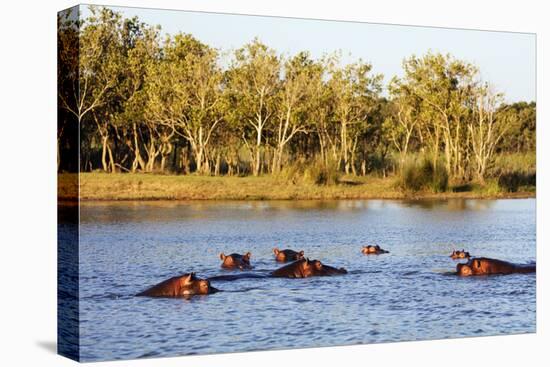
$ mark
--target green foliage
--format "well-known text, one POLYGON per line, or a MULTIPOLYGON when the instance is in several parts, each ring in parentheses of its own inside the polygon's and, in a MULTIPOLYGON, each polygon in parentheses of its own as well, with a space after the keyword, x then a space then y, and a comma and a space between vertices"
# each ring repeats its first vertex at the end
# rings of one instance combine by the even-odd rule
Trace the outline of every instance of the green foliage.
POLYGON ((342 174, 339 170, 336 162, 331 161, 326 164, 320 160, 316 160, 315 162, 307 166, 304 172, 303 176, 305 181, 313 183, 317 185, 334 185, 338 184, 342 174))
POLYGON ((490 171, 491 177, 497 177, 504 173, 511 172, 515 172, 524 173, 528 174, 536 172, 536 155, 534 151, 530 152, 520 153, 504 153, 500 154, 496 157, 493 165, 490 171))
POLYGON ((536 173, 516 172, 506 172, 500 175, 498 179, 498 184, 501 188, 507 192, 515 192, 520 191, 520 187, 525 191, 530 191, 529 187, 534 187, 536 184, 536 173))
POLYGON ((449 177, 443 164, 439 161, 435 163, 431 160, 424 157, 419 159, 412 159, 404 163, 399 179, 399 186, 402 190, 415 192, 420 191, 430 191, 436 193, 447 191, 449 181, 449 177))
POLYGON ((536 145, 536 102, 529 103, 523 102, 519 102, 513 104, 501 106, 497 112, 497 119, 508 127, 508 133, 504 136, 502 140, 498 145, 499 151, 504 152, 515 153, 524 151, 534 152, 536 145))
POLYGON ((496 178, 496 181, 501 189, 506 192, 531 191, 536 185, 536 157, 535 152, 531 152, 527 153, 504 153, 496 157, 494 165, 491 170, 491 176, 496 178))
POLYGON ((502 105, 502 96, 484 81, 475 65, 450 55, 431 52, 403 60, 403 77, 390 79, 388 96, 382 97, 382 77, 369 62, 358 59, 346 64, 338 52, 316 59, 306 51, 285 55, 256 39, 227 54, 204 43, 193 35, 181 33, 160 39, 160 27, 143 23, 136 17, 129 19, 109 8, 91 6, 89 18, 79 21, 60 16, 58 24, 59 94, 58 166, 60 170, 76 170, 75 164, 63 163, 63 155, 70 151, 64 137, 80 128, 80 169, 90 171, 100 168, 107 172, 147 172, 239 176, 272 174, 285 182, 327 186, 339 184, 343 174, 356 176, 350 182, 367 175, 384 177, 397 175, 402 190, 445 192, 449 181, 465 184, 496 185, 507 191, 521 190, 535 181, 536 104, 523 102, 502 105))
POLYGON ((282 169, 277 173, 277 177, 283 181, 294 185, 300 183, 302 179, 303 173, 304 168, 302 163, 296 162, 295 163, 291 163, 284 165, 282 169))
POLYGON ((491 179, 486 181, 483 185, 478 184, 476 185, 475 186, 473 191, 478 193, 483 194, 490 196, 496 196, 500 195, 504 191, 497 179, 491 179))
POLYGON ((289 164, 285 165, 278 174, 277 176, 284 181, 293 184, 305 184, 327 186, 338 185, 343 174, 339 171, 337 162, 331 161, 327 163, 322 162, 320 159, 316 159, 313 163, 307 163, 302 160, 289 164))

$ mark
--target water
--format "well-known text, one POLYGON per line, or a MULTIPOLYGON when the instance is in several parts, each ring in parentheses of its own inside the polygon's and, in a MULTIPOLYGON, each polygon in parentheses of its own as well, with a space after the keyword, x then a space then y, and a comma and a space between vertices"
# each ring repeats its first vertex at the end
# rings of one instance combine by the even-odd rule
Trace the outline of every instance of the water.
POLYGON ((377 201, 237 202, 160 202, 83 204, 81 211, 80 284, 80 328, 81 358, 85 361, 338 345, 535 332, 536 308, 536 278, 534 274, 461 278, 449 274, 457 264, 448 257, 454 248, 465 248, 474 256, 487 256, 520 263, 536 261, 535 199, 516 200, 377 201), (277 268, 272 251, 274 246, 305 251, 307 256, 333 266, 346 268, 350 273, 344 276, 301 279, 246 279, 212 284, 225 292, 189 299, 160 299, 133 297, 136 293, 169 277, 193 271, 201 278, 232 272, 220 269, 219 252, 251 252, 254 272, 263 274, 277 268), (375 242, 391 252, 387 255, 365 256, 360 253, 361 245, 375 242))

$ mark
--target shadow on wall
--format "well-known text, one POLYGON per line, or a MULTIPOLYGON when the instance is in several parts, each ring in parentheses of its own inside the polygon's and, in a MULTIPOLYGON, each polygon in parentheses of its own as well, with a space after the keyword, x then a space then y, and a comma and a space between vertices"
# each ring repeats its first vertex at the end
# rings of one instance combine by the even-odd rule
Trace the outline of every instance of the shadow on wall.
POLYGON ((36 344, 37 345, 43 349, 51 353, 56 354, 57 354, 57 343, 54 341, 37 341, 36 344))

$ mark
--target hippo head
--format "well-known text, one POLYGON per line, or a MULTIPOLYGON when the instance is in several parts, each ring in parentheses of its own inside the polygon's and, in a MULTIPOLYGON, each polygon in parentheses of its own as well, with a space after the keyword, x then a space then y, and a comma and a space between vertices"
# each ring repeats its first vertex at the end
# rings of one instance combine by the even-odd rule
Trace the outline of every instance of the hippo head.
POLYGON ((304 277, 307 277, 320 274, 322 272, 323 264, 318 260, 309 260, 309 258, 306 258, 301 262, 302 270, 304 277))
POLYGON ((472 268, 468 265, 470 264, 458 264, 456 270, 457 274, 461 276, 468 276, 473 275, 472 268))
POLYGON ((474 259, 465 264, 457 264, 457 274, 461 276, 480 275, 487 274, 489 269, 487 267, 488 264, 486 262, 479 259, 474 259))
POLYGON ((180 282, 180 289, 184 296, 189 295, 202 295, 211 294, 217 292, 218 290, 210 285, 209 280, 196 278, 195 273, 191 273, 186 276, 181 278, 180 282))
POLYGON ((226 255, 223 253, 220 254, 220 258, 222 261, 222 267, 229 268, 238 268, 242 269, 247 268, 251 268, 250 262, 251 254, 252 253, 248 252, 244 255, 234 254, 226 255))
POLYGON ((471 257, 469 252, 467 252, 463 249, 461 250, 453 250, 452 254, 449 256, 453 259, 468 259, 471 257))
POLYGON ((373 249, 373 246, 369 245, 368 246, 364 246, 362 249, 362 253, 367 254, 371 253, 373 249))
POLYGON ((388 253, 389 251, 384 250, 378 245, 367 245, 362 248, 362 253, 365 254, 377 254, 388 253))
POLYGON ((251 253, 249 252, 248 252, 244 255, 243 256, 242 260, 247 263, 250 264, 251 253))
POLYGON ((324 264, 318 260, 310 260, 307 258, 302 261, 302 270, 305 277, 312 276, 327 276, 341 274, 345 274, 348 272, 343 268, 338 269, 324 264))
POLYGON ((304 258, 304 252, 303 250, 298 252, 292 250, 286 249, 288 250, 279 250, 278 248, 274 248, 273 251, 277 260, 280 261, 293 261, 300 260, 304 258))

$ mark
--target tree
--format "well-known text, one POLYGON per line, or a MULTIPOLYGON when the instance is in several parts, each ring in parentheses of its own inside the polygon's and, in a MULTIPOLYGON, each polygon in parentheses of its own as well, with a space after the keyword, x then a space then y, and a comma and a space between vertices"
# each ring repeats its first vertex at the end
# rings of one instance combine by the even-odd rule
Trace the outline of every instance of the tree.
MULTIPOLYGON (((160 58, 161 48, 159 42, 159 27, 152 27, 140 22, 137 18, 124 20, 122 28, 122 48, 124 56, 121 71, 121 78, 116 87, 116 92, 119 100, 118 107, 113 114, 113 122, 118 139, 126 148, 127 154, 133 157, 127 170, 135 172, 139 169, 145 172, 148 168, 142 153, 143 145, 147 137, 142 130, 146 124, 145 119, 145 108, 147 100, 146 85, 146 75, 148 67, 160 58)), ((121 159, 121 163, 127 159, 126 155, 121 159)))
POLYGON ((369 115, 376 104, 381 88, 382 74, 370 75, 372 68, 370 64, 360 61, 345 66, 342 68, 334 68, 330 71, 331 77, 328 84, 332 91, 334 107, 333 111, 335 120, 339 126, 340 155, 339 159, 347 175, 351 169, 355 175, 355 166, 354 162, 359 134, 367 127, 369 115))
POLYGON ((421 121, 421 99, 415 95, 410 93, 409 89, 401 86, 395 77, 391 82, 389 88, 392 101, 393 110, 391 115, 385 119, 384 126, 388 138, 393 144, 400 156, 399 161, 400 168, 402 168, 405 162, 409 149, 410 142, 413 135, 421 121))
POLYGON ((484 182, 486 171, 494 156, 495 150, 497 145, 509 128, 509 125, 502 124, 502 120, 496 119, 496 113, 503 100, 502 94, 495 93, 489 85, 485 84, 475 89, 475 109, 473 112, 473 117, 468 124, 468 128, 475 165, 475 175, 482 184, 484 182))
POLYGON ((258 176, 262 168, 262 150, 264 142, 263 134, 276 113, 277 99, 280 86, 280 61, 274 50, 269 48, 257 39, 235 51, 234 59, 227 73, 227 84, 231 106, 231 110, 227 112, 228 120, 240 127, 243 141, 250 152, 252 162, 251 166, 254 176, 258 176))
POLYGON ((501 152, 513 153, 526 152, 534 152, 536 148, 536 106, 535 102, 528 103, 526 102, 518 102, 511 104, 502 104, 497 111, 496 116, 500 123, 509 127, 507 132, 502 138, 498 145, 497 150, 501 152))
MULTIPOLYGON (((71 89, 74 95, 59 94, 59 99, 63 108, 75 116, 81 129, 87 129, 87 126, 83 126, 83 119, 91 112, 95 111, 110 100, 109 93, 117 83, 120 58, 118 46, 121 15, 107 8, 100 8, 90 7, 91 15, 79 24, 78 59, 78 75, 70 73, 69 78, 78 77, 73 81, 74 85, 71 89)), ((93 119, 102 140, 102 161, 104 170, 108 170, 113 167, 113 161, 108 166, 106 158, 109 148, 109 141, 110 137, 109 128, 110 122, 104 119, 107 115, 99 112, 93 119)))
POLYGON ((478 71, 472 64, 456 59, 449 55, 427 53, 421 58, 412 56, 403 62, 405 75, 398 83, 422 101, 423 119, 428 124, 422 125, 424 137, 428 137, 432 144, 431 151, 433 155, 434 167, 439 155, 440 138, 443 144, 446 170, 451 175, 457 177, 464 174, 464 166, 467 160, 464 150, 466 146, 465 142, 466 131, 464 122, 469 112, 467 103, 473 89, 478 71))
POLYGON ((497 155, 526 152, 531 160, 536 145, 536 104, 523 102, 503 104, 501 95, 483 82, 475 65, 448 55, 429 52, 419 57, 414 55, 403 60, 403 77, 391 79, 388 96, 381 97, 382 75, 374 73, 370 64, 360 60, 344 65, 339 52, 315 59, 306 51, 284 57, 256 39, 230 53, 231 60, 225 63, 224 54, 188 34, 180 34, 160 40, 160 28, 142 23, 137 17, 126 19, 121 14, 106 8, 90 7, 90 17, 81 21, 76 12, 61 14, 58 19, 58 171, 91 170, 101 166, 105 172, 170 171, 218 175, 278 173, 287 165, 294 165, 300 173, 309 165, 324 164, 322 168, 354 174, 380 171, 385 176, 388 167, 402 167, 408 156, 418 155, 432 160, 433 169, 457 182, 475 179, 481 182, 499 170, 494 170, 497 155), (76 157, 80 148, 80 162, 61 159, 64 154, 76 157), (80 133, 81 140, 69 141, 80 133))
POLYGON ((169 127, 174 132, 189 142, 193 153, 197 171, 201 173, 209 173, 208 149, 212 133, 221 121, 223 116, 220 109, 222 96, 221 82, 222 74, 217 63, 217 52, 188 35, 180 34, 167 41, 164 48, 165 58, 149 69, 148 86, 149 99, 148 104, 148 116, 153 120, 164 126, 169 127))
POLYGON ((274 158, 272 166, 272 173, 276 173, 281 169, 283 154, 286 146, 298 133, 307 133, 309 128, 313 121, 312 114, 312 100, 315 96, 315 89, 321 81, 323 73, 322 66, 312 60, 307 52, 300 52, 295 56, 286 61, 284 65, 284 76, 279 93, 280 108, 278 112, 278 125, 276 126, 275 139, 276 144, 274 158))
POLYGON ((58 116, 57 143, 57 168, 59 172, 64 166, 75 171, 78 167, 71 167, 70 158, 66 162, 62 162, 62 157, 77 157, 78 142, 71 138, 78 136, 79 122, 76 117, 79 115, 69 112, 72 110, 71 106, 76 106, 78 100, 79 52, 79 31, 80 27, 78 10, 72 8, 59 13, 57 20, 58 33, 57 36, 57 56, 58 60, 57 64, 58 116))

